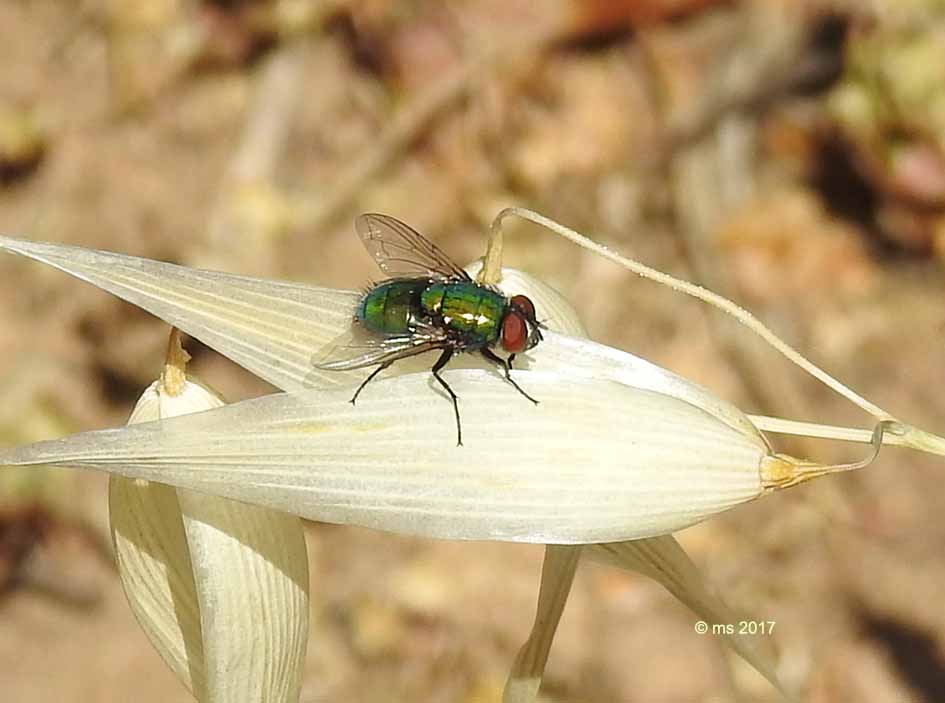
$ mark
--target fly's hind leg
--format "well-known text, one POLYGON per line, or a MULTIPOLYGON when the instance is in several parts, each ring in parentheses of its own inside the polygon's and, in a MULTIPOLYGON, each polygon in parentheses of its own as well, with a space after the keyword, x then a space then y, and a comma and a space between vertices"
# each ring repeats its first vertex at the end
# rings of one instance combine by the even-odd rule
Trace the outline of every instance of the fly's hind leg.
POLYGON ((506 380, 521 394, 536 405, 538 404, 538 401, 525 392, 512 378, 510 373, 512 366, 512 361, 515 355, 513 353, 507 360, 500 357, 493 352, 488 347, 483 347, 480 351, 485 358, 497 365, 503 368, 506 380))
POLYGON ((356 404, 356 401, 363 388, 380 373, 391 365, 396 359, 392 359, 380 364, 359 386, 350 400, 351 405, 356 404))
POLYGON ((457 430, 457 446, 462 446, 461 422, 458 407, 458 397, 453 391, 443 378, 439 375, 439 371, 449 362, 454 352, 453 347, 446 347, 443 351, 431 370, 433 375, 440 384, 447 392, 452 400, 456 422, 457 430))

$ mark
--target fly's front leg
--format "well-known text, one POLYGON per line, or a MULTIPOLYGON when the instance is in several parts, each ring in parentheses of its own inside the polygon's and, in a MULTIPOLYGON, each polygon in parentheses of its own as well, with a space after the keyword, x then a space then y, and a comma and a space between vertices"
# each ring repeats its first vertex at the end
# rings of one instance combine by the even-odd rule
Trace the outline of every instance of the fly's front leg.
POLYGON ((457 429, 457 446, 462 446, 461 422, 458 407, 458 397, 453 391, 443 378, 439 375, 439 371, 449 362, 454 352, 453 347, 446 347, 437 361, 432 368, 433 375, 440 384, 447 392, 452 399, 457 429))
POLYGON ((500 357, 493 352, 487 347, 483 347, 480 351, 485 358, 497 365, 502 367, 504 371, 505 379, 521 394, 536 405, 538 404, 538 401, 525 392, 512 378, 510 373, 511 369, 511 363, 515 356, 513 353, 507 360, 500 357))

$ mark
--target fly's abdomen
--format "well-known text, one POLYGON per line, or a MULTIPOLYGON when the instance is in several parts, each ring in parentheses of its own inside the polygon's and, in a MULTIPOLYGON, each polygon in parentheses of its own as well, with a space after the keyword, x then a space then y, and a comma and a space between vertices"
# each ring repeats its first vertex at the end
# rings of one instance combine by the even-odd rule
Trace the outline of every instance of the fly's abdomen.
POLYGON ((498 340, 501 321, 506 303, 504 296, 472 282, 459 281, 430 284, 421 294, 421 306, 427 314, 441 316, 449 329, 462 334, 467 347, 475 348, 492 344, 498 340))
POLYGON ((429 284, 428 280, 420 279, 416 280, 405 279, 389 281, 379 284, 365 295, 357 311, 357 318, 366 327, 372 331, 387 335, 404 335, 413 331, 418 315, 421 311, 420 306, 421 293, 429 284))

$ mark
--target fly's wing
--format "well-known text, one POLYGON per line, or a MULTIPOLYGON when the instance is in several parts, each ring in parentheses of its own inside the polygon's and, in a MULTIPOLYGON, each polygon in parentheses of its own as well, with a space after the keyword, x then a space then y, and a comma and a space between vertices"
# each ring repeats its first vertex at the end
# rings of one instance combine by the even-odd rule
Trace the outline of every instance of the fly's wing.
POLYGON ((356 219, 356 230, 366 248, 383 272, 392 278, 401 277, 458 278, 462 280, 471 280, 468 274, 436 246, 411 227, 392 217, 381 214, 363 214, 356 219))
POLYGON ((422 326, 410 335, 386 336, 375 334, 363 328, 358 322, 354 321, 350 330, 327 345, 313 357, 313 366, 318 369, 329 371, 344 371, 378 365, 390 361, 416 355, 442 346, 447 340, 444 331, 432 326, 422 326))

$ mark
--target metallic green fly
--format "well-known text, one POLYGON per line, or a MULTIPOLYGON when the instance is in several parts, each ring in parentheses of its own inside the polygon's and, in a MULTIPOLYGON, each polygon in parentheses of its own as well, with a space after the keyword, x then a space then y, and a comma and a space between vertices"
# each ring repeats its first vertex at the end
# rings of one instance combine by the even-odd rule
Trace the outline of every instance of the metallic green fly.
POLYGON ((477 283, 438 248, 412 228, 392 217, 379 214, 364 214, 356 220, 356 232, 380 268, 390 278, 373 286, 367 291, 356 309, 350 333, 314 363, 316 367, 325 370, 347 370, 377 366, 358 388, 350 401, 354 404, 362 390, 376 375, 398 360, 434 350, 442 352, 430 370, 452 400, 456 421, 458 445, 463 445, 457 396, 439 373, 454 355, 461 352, 476 352, 503 370, 505 379, 525 397, 537 404, 510 376, 515 355, 535 347, 543 338, 532 300, 523 295, 507 297, 496 288, 477 283), (505 360, 492 350, 498 346, 510 355, 505 360))

